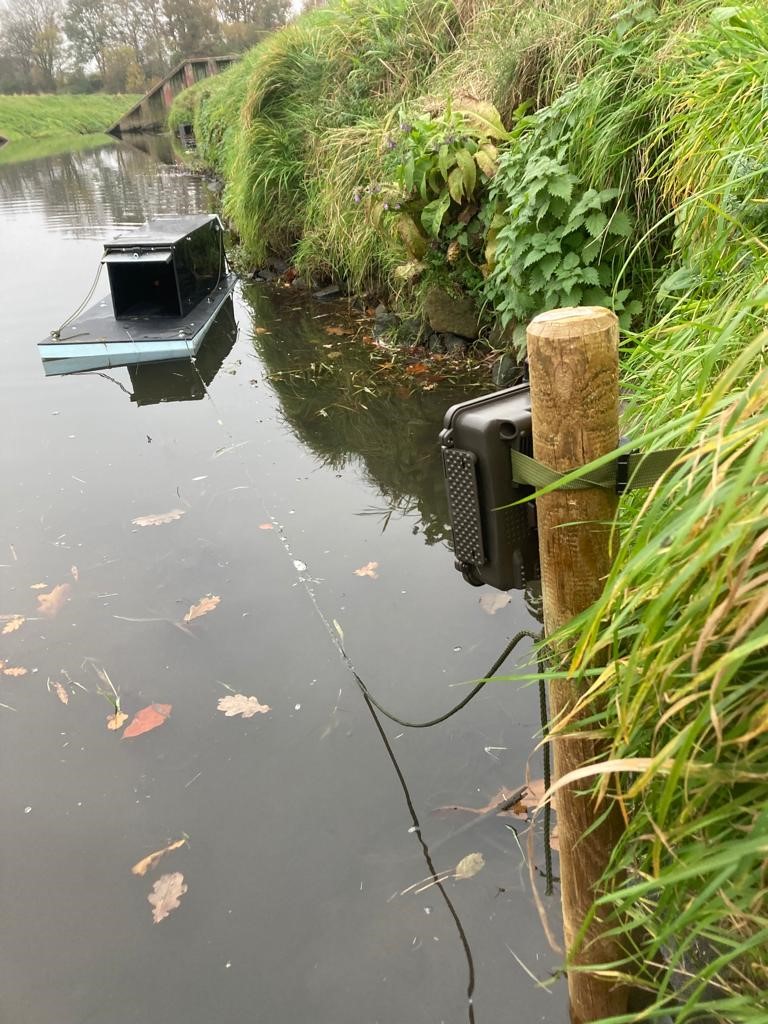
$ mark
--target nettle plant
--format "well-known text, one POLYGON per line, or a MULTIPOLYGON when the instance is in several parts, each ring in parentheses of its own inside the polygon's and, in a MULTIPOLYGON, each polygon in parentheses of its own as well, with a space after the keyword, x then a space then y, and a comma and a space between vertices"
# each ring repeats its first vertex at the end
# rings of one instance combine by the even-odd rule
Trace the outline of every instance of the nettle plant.
POLYGON ((453 267, 453 272, 468 288, 479 287, 482 281, 481 265, 489 212, 488 199, 489 185, 498 167, 497 143, 509 137, 497 111, 491 104, 472 101, 470 105, 453 108, 449 104, 442 112, 401 119, 399 126, 385 141, 385 169, 392 184, 384 188, 375 185, 371 190, 371 214, 376 224, 386 215, 392 221, 411 259, 402 276, 416 277, 430 263, 439 262, 453 267))
POLYGON ((496 205, 487 234, 484 296, 500 317, 503 328, 513 324, 513 344, 524 351, 526 323, 540 311, 567 306, 596 305, 612 307, 625 327, 642 305, 629 300, 630 288, 617 289, 617 276, 624 264, 626 241, 634 230, 630 216, 618 203, 620 192, 617 188, 587 189, 568 167, 565 144, 550 141, 527 142, 524 138, 516 140, 499 158, 498 169, 489 194, 496 205))

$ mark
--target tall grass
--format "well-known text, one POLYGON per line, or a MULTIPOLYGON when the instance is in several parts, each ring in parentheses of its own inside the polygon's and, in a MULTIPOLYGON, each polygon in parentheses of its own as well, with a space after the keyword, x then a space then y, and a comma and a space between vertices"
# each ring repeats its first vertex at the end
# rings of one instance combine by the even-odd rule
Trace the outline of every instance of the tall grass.
MULTIPOLYGON (((622 100, 609 89, 613 52, 584 81, 581 110, 590 109, 593 117, 577 119, 571 149, 600 175, 613 163, 637 198, 645 194, 672 230, 666 266, 656 268, 657 293, 647 296, 651 325, 627 342, 622 373, 630 399, 629 419, 658 446, 689 446, 684 458, 649 495, 627 500, 621 515, 621 546, 600 602, 569 628, 577 648, 570 670, 586 673, 583 703, 601 716, 602 732, 613 738, 611 758, 649 757, 651 766, 638 777, 622 776, 619 785, 628 827, 610 869, 602 902, 617 908, 625 933, 646 936, 639 958, 658 965, 653 1006, 629 1019, 711 1020, 755 1024, 768 1021, 768 704, 768 373, 765 364, 768 293, 768 168, 764 154, 768 13, 764 5, 748 4, 725 11, 700 2, 666 12, 678 19, 678 34, 659 33, 664 63, 646 51, 626 103, 628 125, 621 122, 622 100), (587 669, 607 661, 596 679, 587 669), (632 149, 631 118, 640 128, 632 149)), ((619 968, 632 977, 639 964, 627 962, 619 968)))

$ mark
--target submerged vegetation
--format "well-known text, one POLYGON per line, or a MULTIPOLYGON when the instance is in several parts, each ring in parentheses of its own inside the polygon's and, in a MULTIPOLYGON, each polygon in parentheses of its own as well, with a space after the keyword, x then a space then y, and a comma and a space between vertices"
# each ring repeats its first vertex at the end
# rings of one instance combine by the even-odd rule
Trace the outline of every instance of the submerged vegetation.
POLYGON ((765 360, 768 289, 768 168, 764 137, 768 114, 768 8, 755 0, 721 7, 711 0, 572 3, 561 0, 469 0, 345 0, 303 16, 250 53, 233 69, 182 94, 174 116, 194 123, 200 156, 226 180, 225 208, 253 262, 273 251, 292 257, 301 273, 387 294, 404 309, 417 308, 431 285, 467 295, 507 344, 521 347, 525 322, 545 307, 596 303, 614 306, 624 324, 622 370, 631 420, 645 447, 686 446, 687 454, 649 494, 624 498, 620 512, 621 544, 601 601, 571 627, 576 647, 571 671, 585 675, 585 701, 611 739, 613 758, 645 758, 643 772, 618 779, 627 828, 609 869, 605 896, 640 949, 615 969, 653 988, 653 1006, 625 1020, 768 1022, 768 688, 768 371, 765 360), (642 965, 656 964, 652 984, 642 965))

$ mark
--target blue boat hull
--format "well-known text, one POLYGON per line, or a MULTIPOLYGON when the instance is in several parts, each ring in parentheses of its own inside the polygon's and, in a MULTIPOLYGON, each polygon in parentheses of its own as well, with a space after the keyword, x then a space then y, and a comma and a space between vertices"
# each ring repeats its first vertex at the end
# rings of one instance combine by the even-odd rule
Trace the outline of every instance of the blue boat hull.
POLYGON ((227 274, 208 297, 199 303, 184 317, 133 317, 117 320, 113 314, 111 301, 108 296, 88 309, 62 331, 59 337, 52 337, 38 344, 46 375, 51 375, 195 357, 206 335, 238 280, 234 274, 227 274))

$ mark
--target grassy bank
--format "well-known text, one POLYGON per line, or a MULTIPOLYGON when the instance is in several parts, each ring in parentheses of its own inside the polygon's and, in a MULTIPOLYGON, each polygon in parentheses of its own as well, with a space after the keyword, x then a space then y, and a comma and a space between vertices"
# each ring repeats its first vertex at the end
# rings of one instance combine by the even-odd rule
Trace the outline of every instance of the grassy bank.
POLYGON ((0 95, 0 135, 12 142, 35 139, 77 135, 89 135, 102 132, 141 97, 132 95, 115 95, 91 94, 87 95, 0 95))
POLYGON ((752 1, 721 7, 710 0, 568 4, 563 0, 450 3, 445 0, 348 0, 307 16, 267 40, 235 68, 177 100, 178 115, 194 121, 201 157, 226 179, 225 208, 254 262, 273 251, 290 256, 305 276, 337 278, 380 293, 404 310, 418 310, 434 286, 472 299, 484 325, 520 351, 526 322, 543 308, 601 303, 617 309, 623 324, 622 378, 635 435, 644 447, 685 446, 687 455, 651 492, 624 497, 619 515, 621 545, 601 602, 571 627, 577 652, 568 670, 584 679, 584 699, 628 770, 616 776, 628 828, 606 878, 604 902, 616 907, 628 937, 643 937, 641 948, 613 970, 633 977, 654 963, 654 1008, 629 1018, 768 1023, 768 710, 768 373, 765 362, 768 292, 768 166, 763 139, 768 108, 768 8, 752 1))

